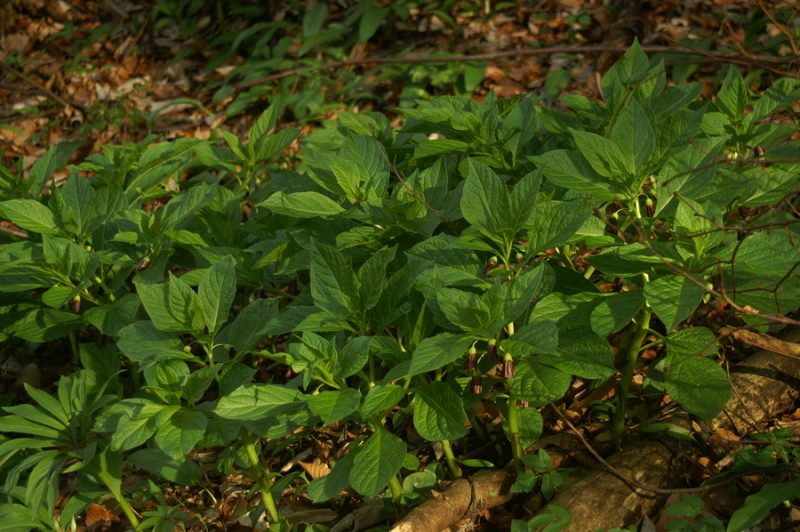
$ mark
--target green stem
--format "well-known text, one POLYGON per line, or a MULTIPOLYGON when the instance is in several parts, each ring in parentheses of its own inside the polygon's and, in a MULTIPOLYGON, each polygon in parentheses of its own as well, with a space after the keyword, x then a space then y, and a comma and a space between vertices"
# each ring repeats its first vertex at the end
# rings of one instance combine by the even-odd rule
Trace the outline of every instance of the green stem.
POLYGON ((80 352, 77 337, 76 331, 69 331, 68 336, 72 352, 72 362, 74 366, 80 366, 80 352))
POLYGON ((115 498, 120 507, 134 529, 139 529, 140 523, 135 513, 130 505, 126 499, 122 496, 117 496, 115 493, 115 498))
POLYGON ((626 350, 625 364, 622 370, 620 385, 620 393, 613 424, 612 431, 616 442, 619 447, 624 430, 630 386, 640 351, 647 334, 651 317, 651 310, 649 306, 645 306, 640 312, 636 324, 636 329, 626 350))
POLYGON ((461 471, 456 461, 456 459, 449 440, 441 440, 442 447, 447 460, 448 466, 453 477, 455 478, 459 478, 462 476, 461 471))
POLYGON ((270 522, 274 523, 280 521, 280 515, 271 492, 271 481, 268 473, 262 465, 256 449, 256 438, 252 438, 246 443, 245 447, 248 457, 253 464, 253 471, 257 480, 258 485, 262 501, 270 517, 270 522))
POLYGON ((516 469, 519 469, 522 465, 523 450, 521 440, 519 414, 519 408, 517 404, 517 398, 511 393, 508 398, 508 423, 509 431, 511 435, 512 453, 516 469))
POLYGON ((389 484, 390 490, 392 494, 392 499, 395 501, 399 500, 404 494, 404 490, 399 480, 396 475, 391 477, 389 484))

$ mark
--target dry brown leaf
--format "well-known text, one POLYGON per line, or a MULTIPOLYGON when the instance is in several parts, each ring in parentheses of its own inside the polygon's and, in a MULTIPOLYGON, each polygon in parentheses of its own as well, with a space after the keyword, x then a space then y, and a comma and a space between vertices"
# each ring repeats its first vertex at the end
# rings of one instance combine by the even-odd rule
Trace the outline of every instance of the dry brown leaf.
POLYGON ((300 461, 299 464, 312 479, 316 479, 327 475, 330 473, 331 469, 328 464, 320 461, 319 458, 315 458, 313 462, 304 462, 300 461))
POLYGON ((91 503, 86 510, 85 524, 89 531, 91 531, 99 527, 110 525, 113 521, 118 520, 114 514, 104 506, 96 503, 91 503))

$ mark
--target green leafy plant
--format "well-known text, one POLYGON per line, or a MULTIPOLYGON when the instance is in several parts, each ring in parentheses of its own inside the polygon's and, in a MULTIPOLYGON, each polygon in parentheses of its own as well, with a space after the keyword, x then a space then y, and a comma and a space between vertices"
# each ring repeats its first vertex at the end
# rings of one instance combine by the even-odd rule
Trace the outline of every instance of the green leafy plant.
MULTIPOLYGON (((527 452, 547 430, 543 411, 578 387, 616 389, 616 399, 600 404, 618 446, 626 445, 631 427, 657 415, 664 396, 698 418, 711 419, 723 408, 731 393, 714 331, 697 310, 712 300, 743 324, 759 328, 800 308, 796 180, 799 143, 791 137, 797 126, 772 119, 800 98, 797 81, 781 80, 756 94, 735 69, 729 72, 713 102, 699 100, 700 84, 669 85, 663 62, 649 59, 636 42, 602 79, 603 101, 570 95, 559 112, 530 98, 503 102, 490 93, 480 104, 465 96, 435 98, 403 110, 404 122, 397 128, 381 113, 344 113, 294 144, 299 131, 278 126, 285 101, 277 101, 256 120, 244 141, 222 129, 208 141, 192 139, 107 147, 54 179, 76 146, 57 144, 34 164, 25 180, 9 170, 1 174, 0 215, 14 227, 0 238, 0 335, 28 358, 43 344, 82 369, 57 381, 58 399, 29 387, 35 407, 21 398, 0 421, 8 502, 2 511, 40 521, 42 504, 53 514, 60 472, 91 485, 60 511, 73 516, 86 503, 113 494, 134 526, 139 520, 121 490, 120 478, 128 462, 150 473, 152 482, 193 486, 204 480, 195 452, 218 452, 217 475, 238 470, 257 502, 249 514, 254 527, 263 513, 274 527, 287 527, 278 502, 286 491, 324 504, 348 489, 363 497, 384 496, 396 506, 415 502, 442 477, 460 477, 467 468, 513 465, 518 493, 537 489, 550 499, 563 480, 544 452, 527 452), (348 440, 330 452, 331 473, 309 481, 298 472, 280 471, 291 445, 344 428, 348 440), (464 456, 473 440, 495 430, 507 441, 498 456, 464 456), (480 404, 501 416, 496 430, 479 418, 480 404), (422 468, 432 449, 441 449, 442 463, 422 468), (79 422, 81 437, 62 444, 73 424, 79 422), (109 435, 107 446, 87 438, 87 434, 109 435), (23 451, 29 439, 46 451, 23 451), (53 418, 56 404, 70 416, 53 418)), ((733 521, 750 523, 795 485, 789 477, 768 483, 733 521)), ((552 511, 517 527, 559 529, 570 522, 562 509, 552 511)), ((149 526, 175 526, 182 517, 164 507, 144 517, 149 526)), ((306 23, 310 31, 324 16, 318 8, 306 23)))

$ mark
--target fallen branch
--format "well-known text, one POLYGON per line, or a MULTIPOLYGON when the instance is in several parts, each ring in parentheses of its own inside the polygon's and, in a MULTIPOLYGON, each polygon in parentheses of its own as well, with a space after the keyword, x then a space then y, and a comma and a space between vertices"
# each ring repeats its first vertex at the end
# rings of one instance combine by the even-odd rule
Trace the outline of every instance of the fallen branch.
POLYGON ((731 336, 737 341, 753 347, 764 349, 776 354, 787 357, 800 358, 800 344, 777 339, 770 336, 740 328, 726 327, 720 330, 721 336, 731 336))
POLYGON ((473 518, 483 510, 504 504, 511 499, 511 487, 515 476, 509 471, 482 471, 469 479, 460 479, 455 481, 442 493, 417 507, 391 529, 391 532, 433 532, 442 530, 465 518, 473 518))
MULTIPOLYGON (((591 46, 559 46, 536 48, 525 48, 485 53, 444 56, 427 56, 373 57, 329 62, 314 66, 300 67, 275 73, 258 79, 240 82, 234 86, 238 89, 244 89, 272 81, 313 71, 334 69, 351 66, 395 64, 436 64, 491 60, 512 57, 521 57, 563 54, 581 54, 614 53, 621 54, 627 51, 628 47, 601 45, 591 46)), ((786 57, 755 55, 750 54, 744 55, 738 52, 725 52, 701 50, 683 46, 642 46, 642 50, 647 53, 663 53, 700 56, 704 62, 724 62, 745 65, 756 64, 763 68, 766 64, 783 65, 791 62, 786 57)), ((781 71, 780 74, 790 77, 800 77, 797 73, 781 71)))

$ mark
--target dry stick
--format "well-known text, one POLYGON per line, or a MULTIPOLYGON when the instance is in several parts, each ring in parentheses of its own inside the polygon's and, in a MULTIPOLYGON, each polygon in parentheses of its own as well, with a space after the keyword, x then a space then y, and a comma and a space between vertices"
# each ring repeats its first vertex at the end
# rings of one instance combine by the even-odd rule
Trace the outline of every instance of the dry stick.
POLYGON ((580 441, 587 451, 611 473, 631 487, 637 489, 655 494, 677 494, 703 492, 730 483, 734 477, 727 477, 723 480, 697 487, 689 488, 662 488, 645 484, 627 476, 615 467, 609 463, 597 452, 581 433, 557 407, 552 408, 556 413, 567 425, 580 441))
POLYGON ((0 67, 7 73, 18 77, 37 90, 45 94, 60 104, 65 107, 72 107, 77 109, 84 113, 87 111, 84 106, 75 102, 68 101, 51 90, 45 87, 25 74, 14 69, 0 62, 0 67))
POLYGON ((744 329, 730 327, 726 327, 720 330, 721 335, 725 336, 730 335, 736 340, 751 346, 767 350, 778 355, 794 358, 800 358, 800 344, 785 341, 766 335, 744 329))
MULTIPOLYGON (((627 47, 600 45, 593 46, 561 46, 537 48, 528 48, 486 53, 457 55, 442 57, 421 56, 375 57, 353 60, 334 61, 315 66, 300 67, 280 72, 257 79, 238 83, 234 86, 239 89, 245 89, 271 81, 316 70, 324 70, 371 64, 407 64, 444 63, 478 61, 514 57, 520 57, 566 53, 578 54, 583 53, 623 53, 627 51, 627 47)), ((763 68, 768 64, 784 64, 788 61, 786 57, 765 56, 736 53, 699 50, 687 47, 661 46, 642 46, 642 50, 647 53, 667 53, 703 56, 707 61, 727 62, 745 65, 758 64, 763 68)), ((780 72, 790 77, 800 77, 800 75, 790 72, 780 72)))

